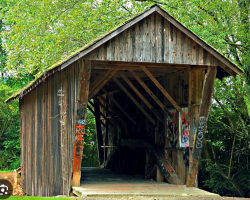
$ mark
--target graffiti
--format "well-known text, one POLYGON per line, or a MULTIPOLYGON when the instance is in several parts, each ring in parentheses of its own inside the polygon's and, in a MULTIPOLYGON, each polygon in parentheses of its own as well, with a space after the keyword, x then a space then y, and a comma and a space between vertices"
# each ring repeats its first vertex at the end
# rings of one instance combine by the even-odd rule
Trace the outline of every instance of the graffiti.
POLYGON ((186 167, 189 166, 189 151, 185 151, 187 152, 183 151, 183 161, 186 167))
MULTIPOLYGON (((169 147, 172 148, 176 148, 178 135, 178 129, 177 125, 174 121, 170 121, 168 127, 168 131, 169 147)), ((178 118, 177 117, 176 112, 175 110, 171 110, 170 112, 174 119, 178 118)))
POLYGON ((85 125, 85 123, 86 123, 84 119, 79 119, 78 121, 78 125, 85 125))
POLYGON ((193 133, 194 137, 196 132, 197 127, 197 123, 195 122, 194 121, 193 133))
POLYGON ((77 125, 76 128, 76 132, 75 136, 76 138, 74 150, 74 155, 73 168, 73 172, 81 170, 80 169, 81 165, 82 151, 84 138, 85 130, 84 132, 85 126, 81 125, 77 125))
POLYGON ((206 123, 206 117, 200 117, 200 120, 199 125, 197 131, 197 137, 195 142, 194 157, 197 158, 202 147, 203 147, 203 143, 202 145, 203 141, 204 134, 206 123))
MULTIPOLYGON (((181 134, 181 142, 180 147, 189 147, 189 138, 190 126, 189 124, 183 116, 182 115, 182 119, 181 134)), ((187 116, 189 116, 189 113, 187 113, 187 116)))
MULTIPOLYGON (((82 108, 79 108, 77 111, 77 115, 80 116, 86 114, 87 111, 86 108, 82 109, 82 108)), ((81 103, 80 107, 83 105, 81 103)))

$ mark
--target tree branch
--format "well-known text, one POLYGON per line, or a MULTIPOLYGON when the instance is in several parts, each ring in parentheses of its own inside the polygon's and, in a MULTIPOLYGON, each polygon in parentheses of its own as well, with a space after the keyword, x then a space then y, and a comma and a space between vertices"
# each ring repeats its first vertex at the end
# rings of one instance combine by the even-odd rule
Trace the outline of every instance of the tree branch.
POLYGON ((212 151, 213 157, 217 167, 218 167, 220 173, 223 178, 230 182, 237 191, 242 197, 245 197, 245 194, 244 193, 231 178, 227 177, 224 172, 217 160, 217 157, 213 147, 212 142, 210 142, 210 144, 212 151))

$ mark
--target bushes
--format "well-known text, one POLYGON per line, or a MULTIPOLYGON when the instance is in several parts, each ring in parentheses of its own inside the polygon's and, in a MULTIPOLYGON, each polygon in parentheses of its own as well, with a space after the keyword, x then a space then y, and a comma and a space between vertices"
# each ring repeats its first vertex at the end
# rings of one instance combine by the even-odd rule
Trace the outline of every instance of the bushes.
POLYGON ((0 170, 12 170, 18 168, 20 165, 20 146, 19 123, 19 117, 18 104, 18 100, 16 100, 9 104, 6 104, 5 101, 6 100, 8 96, 10 96, 13 91, 11 88, 6 85, 2 84, 1 83, 0 90, 0 170))

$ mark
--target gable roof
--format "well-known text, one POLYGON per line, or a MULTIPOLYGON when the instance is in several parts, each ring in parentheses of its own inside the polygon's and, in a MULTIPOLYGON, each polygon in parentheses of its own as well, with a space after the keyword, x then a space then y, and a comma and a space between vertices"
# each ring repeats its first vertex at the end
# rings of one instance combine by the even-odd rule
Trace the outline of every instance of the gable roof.
POLYGON ((116 27, 90 42, 77 50, 68 56, 46 69, 47 70, 43 73, 38 74, 36 79, 31 82, 23 88, 9 97, 6 101, 6 104, 15 99, 20 98, 29 92, 41 82, 57 71, 63 69, 71 64, 77 60, 81 58, 100 46, 109 40, 113 38, 122 32, 153 13, 157 13, 159 14, 171 23, 188 36, 192 39, 198 44, 210 53, 221 62, 221 66, 224 70, 229 72, 229 74, 234 75, 238 74, 241 75, 243 74, 243 70, 242 70, 229 60, 222 55, 215 49, 209 45, 199 37, 196 35, 159 6, 158 5, 154 5, 143 12, 136 15, 126 21, 117 27, 116 27))

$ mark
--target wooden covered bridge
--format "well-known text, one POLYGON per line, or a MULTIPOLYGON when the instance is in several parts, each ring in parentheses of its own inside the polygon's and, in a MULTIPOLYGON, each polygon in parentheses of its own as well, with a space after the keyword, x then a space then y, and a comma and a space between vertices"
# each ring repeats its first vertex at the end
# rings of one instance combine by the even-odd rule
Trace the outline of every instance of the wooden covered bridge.
POLYGON ((8 99, 7 103, 18 98, 20 103, 21 165, 24 192, 29 195, 50 196, 62 194, 69 195, 72 186, 80 186, 82 153, 84 155, 84 136, 86 123, 86 109, 90 109, 95 115, 99 157, 101 168, 107 168, 120 173, 141 174, 145 179, 154 177, 157 181, 165 181, 172 184, 194 187, 211 103, 215 79, 242 74, 240 69, 159 7, 155 5, 144 12, 129 20, 114 30, 95 40, 49 68, 34 81, 8 99))

